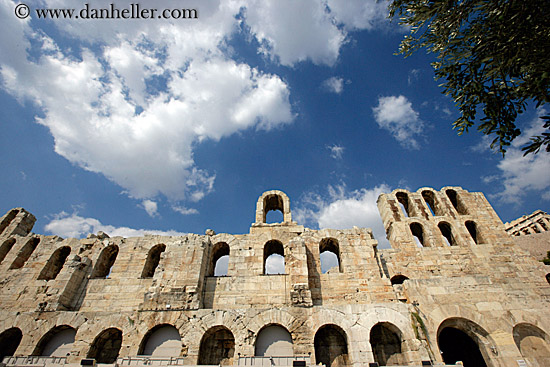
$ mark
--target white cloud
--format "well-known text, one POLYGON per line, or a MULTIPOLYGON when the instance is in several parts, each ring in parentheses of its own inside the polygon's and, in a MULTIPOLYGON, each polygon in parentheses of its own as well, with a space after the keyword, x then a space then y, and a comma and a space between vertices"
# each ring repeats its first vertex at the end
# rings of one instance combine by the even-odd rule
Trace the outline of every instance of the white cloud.
POLYGON ((343 24, 346 29, 349 30, 363 29, 370 30, 381 27, 388 23, 388 19, 387 18, 389 14, 388 6, 389 2, 384 0, 379 1, 371 0, 348 0, 344 1, 338 0, 325 0, 330 9, 331 13, 335 18, 338 23, 343 24))
POLYGON ((150 27, 157 21, 139 22, 101 22, 101 28, 91 22, 55 22, 71 36, 97 43, 97 47, 85 48, 75 57, 75 50, 62 50, 55 41, 13 16, 12 2, 2 0, 2 18, 7 21, 2 25, 11 36, 0 41, 2 49, 11 50, 0 55, 2 87, 18 98, 31 100, 42 109, 43 115, 36 120, 48 128, 53 136, 57 153, 86 170, 102 174, 125 189, 129 196, 142 200, 164 195, 170 199, 198 201, 213 190, 215 175, 196 167, 193 158, 193 145, 206 139, 218 140, 249 128, 267 130, 292 122, 294 116, 291 110, 288 87, 278 76, 263 73, 245 64, 239 64, 225 56, 219 47, 235 28, 235 8, 215 1, 201 2, 201 21, 190 25, 189 21, 157 23, 158 27, 150 27), (31 49, 31 38, 36 44, 34 62, 27 59, 26 49, 31 49))
MULTIPOLYGON (((207 139, 218 140, 246 129, 269 130, 292 122, 295 116, 291 111, 289 87, 279 76, 264 73, 257 69, 231 59, 226 44, 241 28, 259 41, 263 52, 284 65, 293 66, 296 62, 310 61, 317 64, 334 65, 346 40, 346 30, 369 29, 378 26, 386 5, 373 2, 351 1, 347 7, 338 2, 323 0, 292 1, 222 0, 187 1, 185 7, 199 9, 199 20, 138 20, 122 22, 118 19, 97 21, 66 20, 51 23, 55 30, 40 30, 40 23, 17 19, 13 14, 15 4, 8 0, 0 0, 0 32, 11 35, 0 40, 0 86, 21 101, 32 101, 41 110, 37 122, 47 127, 54 138, 56 152, 78 166, 103 175, 123 188, 128 195, 141 201, 163 195, 172 200, 198 201, 213 190, 215 175, 196 166, 193 157, 193 146, 207 139), (63 34, 63 41, 58 41, 52 34, 63 34)), ((56 0, 55 7, 75 8, 71 0, 56 0)), ((173 8, 173 1, 157 1, 156 8, 173 8)), ((335 80, 333 91, 342 91, 341 79, 335 80)), ((115 5, 121 9, 129 6, 130 1, 121 1, 115 5)), ((93 7, 109 7, 109 2, 99 1, 93 7)))
POLYGON ((345 148, 342 146, 340 146, 335 144, 331 146, 329 146, 326 148, 330 150, 331 157, 335 159, 342 159, 345 148))
POLYGON ((380 97, 378 101, 378 106, 373 108, 374 117, 379 127, 389 131, 392 135, 404 148, 413 149, 419 149, 420 147, 415 137, 421 134, 423 127, 423 123, 419 117, 419 113, 414 110, 411 103, 406 97, 401 95, 397 97, 393 96, 385 97, 380 97))
POLYGON ((95 233, 102 231, 106 233, 111 237, 121 236, 124 237, 134 237, 143 236, 146 234, 172 236, 181 236, 187 234, 171 230, 165 231, 142 229, 135 229, 127 227, 117 227, 110 225, 105 225, 95 218, 86 218, 79 216, 76 212, 70 215, 64 211, 54 216, 54 218, 43 228, 50 233, 65 238, 81 238, 90 233, 95 233))
POLYGON ((199 214, 198 210, 193 208, 188 208, 181 206, 172 206, 172 209, 177 212, 183 215, 188 215, 199 214))
POLYGON ((500 177, 503 183, 504 189, 496 194, 489 196, 497 198, 504 202, 520 204, 524 195, 529 191, 540 192, 542 200, 549 200, 548 190, 550 189, 550 163, 549 154, 541 150, 538 154, 530 154, 524 157, 520 147, 529 142, 529 136, 538 135, 545 131, 543 125, 543 121, 540 117, 548 112, 542 109, 538 111, 539 117, 534 119, 527 128, 523 131, 522 135, 513 141, 504 158, 499 162, 498 167, 501 172, 500 177))
POLYGON ((326 79, 323 83, 323 88, 330 92, 338 94, 341 94, 343 91, 344 82, 343 78, 337 77, 332 77, 328 79, 326 79))
POLYGON ((141 202, 144 209, 145 209, 147 213, 150 217, 154 217, 158 215, 158 208, 157 203, 151 200, 145 200, 141 202))
POLYGON ((294 211, 296 220, 300 223, 306 224, 310 223, 321 229, 326 228, 341 229, 357 227, 368 228, 372 228, 374 237, 378 240, 380 247, 389 247, 382 221, 379 214, 376 203, 378 196, 382 193, 388 193, 392 191, 389 186, 383 184, 370 189, 361 189, 348 192, 347 188, 343 185, 328 188, 328 197, 323 197, 316 193, 309 193, 304 196, 298 206, 294 211))
POLYGON ((261 0, 251 0, 247 2, 246 22, 250 27, 252 33, 262 46, 260 51, 278 60, 281 64, 289 66, 301 61, 311 60, 315 64, 333 65, 337 60, 340 48, 345 40, 345 33, 337 28, 321 0, 294 1, 290 0, 267 1, 261 0))

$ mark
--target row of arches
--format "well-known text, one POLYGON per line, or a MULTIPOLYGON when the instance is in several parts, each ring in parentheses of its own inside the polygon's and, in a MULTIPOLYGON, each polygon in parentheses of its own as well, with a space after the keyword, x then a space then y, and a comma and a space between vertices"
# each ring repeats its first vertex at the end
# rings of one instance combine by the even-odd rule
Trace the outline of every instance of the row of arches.
MULTIPOLYGON (((17 269, 22 268, 37 247, 40 242, 40 237, 30 237, 20 250, 11 264, 9 269, 17 269)), ((0 265, 12 249, 16 242, 16 238, 9 238, 4 241, 0 247, 0 265)))
MULTIPOLYGON (((263 263, 263 274, 285 274, 285 256, 283 244, 277 240, 269 240, 264 246, 263 263)), ((334 267, 341 273, 340 249, 338 241, 333 238, 325 238, 320 241, 319 246, 321 269, 323 273, 334 267)), ((225 242, 218 242, 212 248, 207 276, 227 276, 228 266, 230 251, 229 245, 225 242)), ((119 247, 115 244, 110 244, 102 250, 91 273, 90 278, 95 279, 109 277, 119 252, 119 247)), ((72 250, 69 246, 64 246, 55 250, 38 276, 38 280, 50 280, 55 279, 62 269, 72 250)), ((147 257, 140 278, 152 278, 160 262, 161 255, 166 249, 165 244, 157 244, 148 251, 147 257)), ((27 241, 10 267, 10 269, 21 268, 39 244, 41 238, 33 237, 27 241)), ((16 239, 12 238, 5 241, 0 247, 0 264, 15 243, 16 239)))
MULTIPOLYGON (((446 364, 456 364, 459 360, 466 366, 486 367, 491 365, 491 353, 497 355, 498 351, 485 330, 472 321, 461 318, 452 318, 442 321, 437 332, 437 344, 443 360, 446 364)), ((369 338, 373 358, 380 366, 395 365, 406 365, 408 360, 401 330, 391 322, 379 322, 370 329, 369 338)), ((316 332, 313 340, 316 364, 321 363, 329 367, 350 365, 349 342, 346 332, 340 327, 334 324, 324 324, 316 332)), ((223 365, 232 364, 235 353, 235 338, 233 332, 225 326, 217 325, 205 331, 200 341, 198 360, 198 365, 223 365)), ((533 366, 546 366, 550 361, 549 337, 545 332, 532 324, 520 323, 515 325, 512 331, 513 339, 522 357, 528 359, 533 366)), ((144 336, 139 346, 138 355, 156 357, 179 357, 184 347, 181 336, 177 328, 169 324, 160 324, 150 329, 144 336)), ((278 324, 267 324, 257 334, 254 347, 254 355, 260 357, 293 356, 293 337, 286 328, 278 324)), ((34 349, 33 355, 59 357, 68 356, 72 349, 77 330, 67 325, 61 325, 53 328, 42 337, 34 349)), ((119 328, 109 328, 96 335, 85 357, 93 358, 99 363, 114 363, 118 357, 122 345, 123 333, 119 328)), ((0 333, 0 358, 14 354, 23 336, 20 329, 14 327, 0 333)))
MULTIPOLYGON (((416 244, 419 247, 430 247, 431 245, 427 239, 423 225, 418 222, 413 222, 409 224, 409 228, 416 244)), ((454 232, 450 223, 444 221, 440 221, 437 226, 444 242, 447 246, 458 246, 458 242, 456 239, 454 232)), ((476 245, 483 243, 485 241, 480 232, 479 227, 473 220, 464 221, 464 225, 476 245)))
MULTIPOLYGON (((285 253, 283 243, 277 240, 271 240, 264 243, 263 254, 263 275, 285 274, 285 253)), ((319 248, 321 268, 322 273, 326 273, 329 269, 335 269, 339 272, 343 272, 339 242, 334 238, 323 238, 319 243, 319 248)), ((218 242, 212 248, 207 276, 227 276, 230 251, 229 245, 225 242, 218 242)))
MULTIPOLYGON (((223 365, 232 364, 235 353, 235 339, 233 334, 227 327, 219 325, 208 329, 203 335, 200 342, 198 361, 198 365, 223 365)), ((165 357, 177 357, 181 355, 183 346, 180 332, 171 324, 161 324, 154 327, 147 332, 139 345, 138 356, 165 357)), ((321 327, 316 334, 314 341, 316 353, 316 360, 329 366, 347 365, 347 338, 345 332, 336 325, 329 324, 321 327)), ((278 324, 270 324, 262 328, 257 335, 255 345, 255 355, 260 357, 267 356, 293 356, 293 338, 286 328, 278 324)), ((67 356, 71 353, 77 330, 67 325, 61 325, 50 330, 39 341, 32 354, 36 356, 63 357, 67 356)), ((91 344, 85 358, 94 358, 97 363, 114 363, 118 357, 122 344, 123 335, 121 330, 117 328, 108 328, 97 335, 91 344)), ((0 334, 0 358, 14 354, 23 336, 21 330, 15 327, 7 330, 0 334)))
MULTIPOLYGON (((423 190, 420 195, 423 199, 432 216, 441 216, 448 215, 455 216, 446 209, 444 204, 440 202, 434 192, 430 190, 423 190)), ((410 199, 408 193, 399 190, 395 195, 404 216, 407 217, 421 216, 415 209, 414 205, 410 199)), ((465 205, 456 191, 452 189, 445 190, 445 194, 455 210, 460 215, 468 215, 469 213, 466 205, 465 205)))

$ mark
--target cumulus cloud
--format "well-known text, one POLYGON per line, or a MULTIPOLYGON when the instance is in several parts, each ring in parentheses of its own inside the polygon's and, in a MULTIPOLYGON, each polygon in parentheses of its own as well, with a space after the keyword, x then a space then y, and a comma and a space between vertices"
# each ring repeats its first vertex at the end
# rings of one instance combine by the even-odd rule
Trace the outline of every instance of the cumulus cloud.
POLYGON ((322 87, 326 90, 333 93, 340 94, 343 92, 344 82, 343 78, 337 77, 331 77, 323 82, 322 87))
POLYGON ((377 186, 371 189, 364 189, 348 191, 345 185, 328 186, 328 195, 323 196, 317 193, 312 192, 305 194, 294 211, 296 220, 300 223, 313 226, 321 229, 326 228, 330 228, 341 229, 357 227, 369 228, 373 229, 373 234, 379 243, 380 247, 389 247, 382 221, 379 214, 376 203, 378 196, 382 193, 387 193, 391 192, 391 188, 385 184, 377 186))
POLYGON ((323 1, 304 1, 282 0, 274 1, 252 0, 247 2, 246 13, 246 21, 255 37, 262 46, 261 52, 277 60, 283 65, 290 66, 298 62, 309 60, 317 64, 333 65, 337 60, 340 48, 345 40, 346 34, 339 29, 327 11, 323 1))
POLYGON ((53 217, 55 218, 43 227, 49 233, 65 238, 81 238, 86 236, 90 233, 95 233, 102 231, 113 237, 117 236, 128 237, 134 237, 143 236, 146 234, 172 236, 181 236, 186 234, 172 230, 168 231, 141 229, 135 229, 127 227, 118 227, 103 224, 98 220, 94 218, 87 218, 79 216, 78 213, 69 214, 65 212, 61 212, 53 217))
POLYGON ((385 0, 378 1, 350 0, 343 1, 339 0, 327 0, 326 2, 332 14, 338 23, 342 24, 348 30, 354 30, 361 29, 371 30, 384 25, 388 22, 387 18, 389 14, 388 6, 389 2, 385 0))
POLYGON ((380 97, 378 101, 378 106, 374 107, 373 111, 375 119, 380 128, 384 129, 390 132, 394 138, 398 141, 401 146, 408 149, 420 149, 419 142, 414 138, 422 133, 424 125, 422 121, 419 117, 419 113, 412 108, 412 105, 404 95, 396 96, 380 97))
MULTIPOLYGON (((292 122, 294 118, 290 102, 290 88, 281 78, 232 59, 226 43, 239 31, 259 42, 260 52, 284 65, 292 66, 299 62, 333 65, 337 62, 340 49, 347 41, 347 32, 357 29, 371 29, 379 25, 385 6, 375 2, 351 1, 344 6, 340 2, 323 0, 296 1, 220 0, 187 1, 185 7, 199 9, 199 20, 103 20, 99 23, 77 19, 47 23, 58 29, 40 28, 42 23, 19 19, 13 15, 15 2, 0 0, 0 32, 11 35, 0 40, 0 86, 22 102, 31 100, 40 110, 36 121, 48 128, 54 139, 54 148, 57 153, 81 168, 103 175, 123 188, 128 195, 142 202, 163 195, 172 201, 198 201, 214 189, 215 174, 196 166, 192 148, 206 139, 218 140, 244 130, 269 130, 292 122)), ((156 8, 174 8, 174 2, 161 0, 155 3, 156 8)), ((58 0, 55 7, 75 8, 71 0, 58 0)), ((343 89, 341 79, 333 79, 332 90, 338 93, 343 89)), ((129 0, 116 3, 120 9, 130 6, 129 0)), ((99 1, 93 7, 109 7, 109 2, 99 1)))
MULTIPOLYGON (((89 21, 78 27, 68 21, 65 30, 74 36, 96 42, 99 47, 89 48, 83 47, 75 58, 74 51, 62 50, 53 39, 39 31, 30 28, 30 23, 17 20, 14 16, 11 2, 3 0, 1 8, 11 37, 2 41, 2 49, 13 49, 13 53, 3 53, 0 57, 2 87, 18 98, 31 100, 43 110, 43 116, 37 118, 37 122, 47 127, 53 136, 57 153, 86 170, 102 174, 125 189, 129 196, 139 199, 150 199, 161 194, 172 200, 198 201, 213 189, 215 175, 196 167, 193 158, 193 145, 206 139, 218 140, 245 129, 267 130, 292 122, 294 116, 291 110, 288 87, 278 76, 264 73, 246 64, 238 63, 226 57, 219 47, 223 39, 232 32, 235 19, 222 14, 227 8, 211 5, 217 2, 208 2, 213 14, 194 26, 182 26, 167 22, 157 30, 150 30, 146 22, 116 22, 128 24, 128 29, 120 29, 117 38, 103 31, 89 29, 89 21), (36 54, 36 61, 29 61, 26 50, 32 48, 36 54), (82 34, 84 28, 91 34, 82 34)), ((114 26, 111 21, 102 22, 107 30, 114 26)))
POLYGON ((141 202, 144 209, 145 209, 147 213, 150 217, 154 217, 158 215, 158 208, 157 203, 151 200, 145 200, 141 202))
POLYGON ((543 120, 539 117, 548 113, 542 109, 538 111, 538 116, 532 120, 528 127, 523 131, 522 135, 514 140, 511 146, 507 151, 506 156, 499 162, 498 167, 501 172, 500 177, 504 187, 503 190, 491 196, 508 203, 520 204, 525 193, 529 191, 540 192, 542 200, 550 200, 550 196, 548 192, 550 188, 550 163, 549 154, 543 151, 536 154, 530 154, 524 157, 520 147, 529 142, 529 136, 538 135, 545 131, 543 124, 543 120))
POLYGON ((338 159, 342 159, 345 148, 342 146, 340 146, 335 144, 331 146, 329 146, 326 148, 330 150, 330 153, 331 157, 338 160, 338 159))

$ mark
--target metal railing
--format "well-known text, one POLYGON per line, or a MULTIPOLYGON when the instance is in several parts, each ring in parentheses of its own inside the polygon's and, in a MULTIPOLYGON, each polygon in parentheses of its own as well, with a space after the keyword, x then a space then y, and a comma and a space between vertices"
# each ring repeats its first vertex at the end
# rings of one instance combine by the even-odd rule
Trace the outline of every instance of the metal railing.
POLYGON ((293 361, 305 361, 306 366, 311 366, 311 358, 308 356, 284 356, 262 357, 252 356, 250 357, 246 356, 244 357, 239 357, 237 364, 239 366, 264 366, 268 367, 273 366, 293 366, 293 361))

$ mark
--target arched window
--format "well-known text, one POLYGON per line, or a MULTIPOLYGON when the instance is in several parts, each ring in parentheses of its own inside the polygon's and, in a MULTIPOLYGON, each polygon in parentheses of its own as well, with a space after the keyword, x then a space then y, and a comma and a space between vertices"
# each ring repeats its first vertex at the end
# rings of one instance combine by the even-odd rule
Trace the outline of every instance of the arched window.
POLYGON ((319 247, 321 268, 321 272, 325 273, 332 268, 337 268, 340 273, 342 270, 339 245, 337 240, 333 238, 325 238, 320 241, 319 247))
POLYGON ((256 339, 255 348, 255 356, 293 356, 293 343, 291 335, 286 328, 279 325, 269 325, 260 330, 256 339))
POLYGON ((122 342, 122 331, 115 328, 110 328, 101 332, 94 340, 87 354, 87 358, 94 358, 98 364, 99 363, 111 364, 116 362, 122 342))
POLYGON ((277 223, 274 221, 280 219, 279 222, 283 222, 282 216, 283 218, 284 207, 283 200, 281 196, 276 194, 271 194, 273 195, 268 195, 264 197, 264 223, 277 223), (276 211, 280 212, 280 215, 276 214, 277 216, 273 215, 273 217, 268 213, 272 211, 276 211))
POLYGON ((539 328, 533 325, 525 323, 520 323, 522 324, 515 325, 513 329, 513 337, 516 345, 522 356, 534 365, 543 366, 550 366, 550 352, 549 343, 550 341, 547 334, 539 328))
POLYGON ((439 205, 435 196, 433 192, 429 190, 425 190, 422 192, 422 196, 428 207, 431 212, 432 216, 440 216, 444 214, 441 211, 439 205))
POLYGON ((42 337, 36 347, 33 353, 34 356, 66 357, 70 354, 76 335, 76 330, 68 325, 62 325, 53 328, 42 337))
POLYGON ((474 366, 485 367, 487 366, 477 343, 467 334, 462 330, 452 327, 445 327, 439 332, 438 342, 442 357, 445 363, 454 365, 458 361, 462 361, 465 366, 474 366))
POLYGON ((380 366, 397 365, 407 365, 407 360, 403 354, 401 337, 402 333, 395 325, 387 322, 381 322, 374 325, 370 332, 370 342, 374 357, 374 359, 380 366))
POLYGON ((140 278, 153 278, 155 271, 159 264, 160 260, 161 253, 165 251, 166 246, 163 244, 157 244, 150 249, 140 278))
POLYGON ((209 329, 203 336, 200 343, 198 363, 200 365, 233 365, 233 360, 235 349, 235 340, 233 335, 230 330, 223 326, 217 326, 209 329))
POLYGON ((543 229, 543 230, 548 231, 549 229, 545 222, 542 219, 537 222, 543 229))
POLYGON ((424 241, 424 237, 422 225, 418 223, 415 222, 410 224, 410 229, 413 236, 418 247, 422 247, 426 246, 424 241))
POLYGON ((547 281, 550 285, 550 273, 549 273, 548 274, 547 273, 545 277, 547 281))
POLYGON ((408 280, 409 278, 403 275, 399 274, 392 277, 391 280, 390 279, 392 285, 396 285, 403 284, 405 280, 408 280))
POLYGON ((466 209, 462 202, 459 199, 458 195, 456 191, 451 189, 447 189, 449 190, 446 190, 446 194, 453 206, 460 215, 466 215, 468 214, 466 209))
POLYGON ((14 355, 21 341, 22 337, 22 333, 20 329, 16 327, 11 328, 6 330, 0 333, 0 362, 5 357, 14 355))
POLYGON ((208 276, 227 276, 228 272, 228 264, 230 252, 229 245, 224 242, 219 242, 214 245, 212 249, 210 268, 208 276))
POLYGON ((181 337, 178 330, 174 326, 166 324, 162 324, 154 327, 146 333, 142 341, 138 351, 138 355, 145 355, 157 357, 177 357, 181 355, 182 345, 181 337))
POLYGON ((408 194, 403 192, 397 192, 396 195, 397 200, 400 205, 400 206, 405 217, 410 217, 411 215, 410 211, 409 210, 409 205, 408 194))
POLYGON ((471 221, 467 221, 466 220, 465 225, 473 240, 476 244, 478 244, 482 243, 482 239, 480 235, 478 227, 475 222, 471 221))
POLYGON ((285 274, 285 268, 284 249, 283 245, 280 241, 274 240, 269 240, 264 246, 264 274, 285 274))
POLYGON ((456 364, 457 361, 462 361, 465 366, 472 366, 487 367, 487 362, 490 358, 491 349, 494 353, 498 353, 494 343, 490 338, 489 333, 480 326, 472 321, 462 318, 454 317, 444 320, 440 325, 437 332, 437 340, 443 361, 447 364, 456 364))
POLYGON ((111 272, 111 269, 115 262, 119 249, 117 245, 110 245, 103 249, 91 274, 91 278, 108 278, 111 272))
POLYGON ((17 241, 13 238, 11 238, 6 240, 5 240, 1 246, 0 247, 0 265, 2 262, 5 258, 16 242, 17 241))
POLYGON ((15 209, 13 209, 8 212, 8 213, 3 219, 0 223, 0 234, 9 226, 15 217, 19 214, 19 210, 15 209))
POLYGON ((456 246, 457 244, 455 239, 452 233, 452 230, 450 224, 446 222, 441 222, 437 225, 443 237, 445 243, 449 246, 456 246))
POLYGON ((55 251, 50 258, 45 266, 42 270, 38 277, 38 280, 50 280, 55 279, 61 270, 65 262, 71 251, 71 248, 68 246, 63 246, 55 251))
POLYGON ((38 245, 41 239, 37 237, 33 237, 27 241, 27 242, 19 252, 16 258, 11 265, 9 269, 18 269, 24 266, 24 265, 38 245))
POLYGON ((327 367, 348 366, 349 364, 347 341, 346 333, 338 326, 332 324, 322 325, 316 333, 314 338, 315 362, 318 366, 321 363, 327 367))

